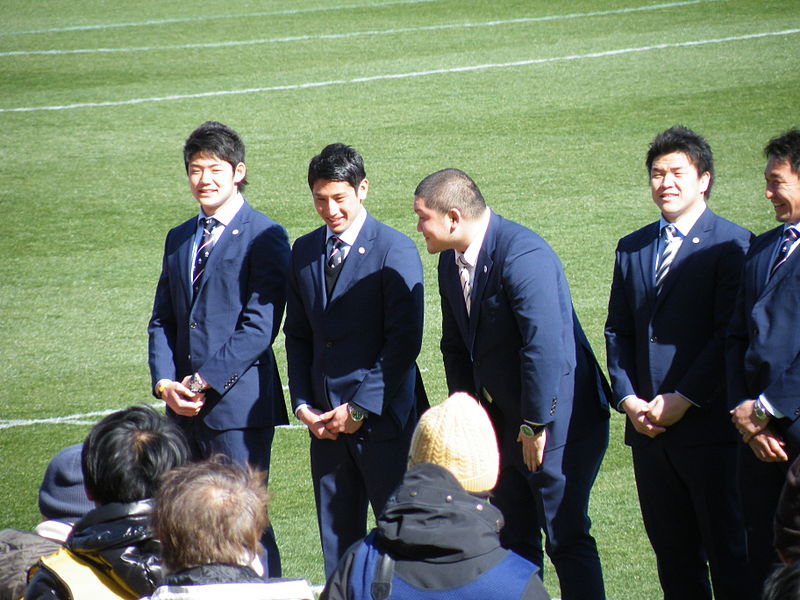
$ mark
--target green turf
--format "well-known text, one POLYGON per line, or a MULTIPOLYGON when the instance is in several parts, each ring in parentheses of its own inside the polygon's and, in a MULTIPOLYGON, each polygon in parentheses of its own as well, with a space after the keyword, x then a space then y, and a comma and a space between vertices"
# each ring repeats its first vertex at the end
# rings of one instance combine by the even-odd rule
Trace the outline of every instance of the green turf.
MULTIPOLYGON (((146 360, 146 328, 166 230, 197 211, 186 186, 181 144, 193 127, 210 118, 238 129, 248 146, 249 201, 285 225, 292 239, 318 225, 304 179, 307 161, 327 143, 344 140, 363 151, 371 184, 368 207, 374 215, 419 240, 411 207, 411 191, 424 175, 450 165, 472 173, 493 208, 541 233, 562 257, 577 309, 598 356, 603 357, 602 330, 616 239, 658 216, 647 194, 643 157, 653 134, 679 122, 706 134, 715 151, 717 180, 711 202, 717 212, 760 233, 773 225, 763 190, 761 149, 768 138, 800 122, 799 33, 740 39, 751 34, 780 32, 800 27, 797 1, 725 0, 663 5, 655 0, 521 2, 513 0, 385 3, 371 0, 240 1, 202 6, 174 0, 41 2, 0 1, 0 72, 0 421, 72 415, 151 401, 146 360), (9 111, 13 109, 151 99, 254 88, 268 91, 54 110, 9 111), (21 55, 8 52, 145 47, 133 52, 21 55), (272 39, 252 45, 187 48, 173 46, 272 39), (481 65, 485 67, 461 72, 430 72, 481 65), (730 41, 683 46, 675 44, 725 39, 730 41)), ((611 445, 593 494, 592 513, 611 599, 644 600, 660 596, 652 556, 641 526, 628 453, 621 441, 621 417, 614 416, 611 445)), ((274 445, 272 511, 287 574, 323 582, 303 430, 279 430, 274 445)), ((84 437, 88 424, 37 424, 0 429, 0 526, 30 527, 37 520, 36 491, 43 467, 57 449, 84 437)), ((423 255, 427 285, 426 334, 420 361, 432 398, 444 396, 434 258, 423 255)), ((285 363, 281 340, 276 344, 281 365, 285 363)), ((558 594, 551 569, 548 587, 558 594)))

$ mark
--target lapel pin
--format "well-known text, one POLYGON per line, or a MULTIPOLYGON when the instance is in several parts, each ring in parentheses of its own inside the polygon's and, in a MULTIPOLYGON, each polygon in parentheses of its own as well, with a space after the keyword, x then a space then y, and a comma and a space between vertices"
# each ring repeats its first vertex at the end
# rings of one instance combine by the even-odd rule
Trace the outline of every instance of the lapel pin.
POLYGON ((365 254, 365 248, 363 247, 359 247, 358 249, 358 253, 362 255, 365 254))
POLYGON ((697 244, 701 241, 700 240, 698 237, 694 237, 692 240, 692 243, 697 244))
POLYGON ((239 230, 238 229, 235 229, 232 231, 232 235, 237 235, 239 234, 239 230))

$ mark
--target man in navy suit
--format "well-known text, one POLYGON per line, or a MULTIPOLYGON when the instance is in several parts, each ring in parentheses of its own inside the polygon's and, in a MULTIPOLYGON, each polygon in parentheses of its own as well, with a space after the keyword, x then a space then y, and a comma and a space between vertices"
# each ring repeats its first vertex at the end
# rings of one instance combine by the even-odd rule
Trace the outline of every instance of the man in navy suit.
MULTIPOLYGON (((241 464, 247 463, 268 471, 274 426, 289 423, 272 346, 284 312, 289 249, 285 228, 252 208, 240 193, 246 184, 244 145, 236 132, 218 122, 205 122, 190 135, 184 146, 184 159, 191 193, 200 205, 200 214, 169 231, 166 238, 161 275, 156 290, 152 315, 149 325, 149 362, 154 393, 167 404, 167 414, 177 421, 187 436, 195 460, 220 453, 241 464)), ((280 559, 270 528, 263 537, 270 576, 280 576, 280 559)))
POLYGON ((765 169, 766 197, 772 203, 776 220, 783 224, 755 238, 746 260, 740 288, 728 335, 728 381, 730 406, 735 424, 748 448, 740 444, 739 478, 748 536, 749 561, 758 581, 762 582, 777 561, 773 546, 772 521, 788 467, 800 448, 800 284, 800 258, 797 251, 798 227, 800 220, 800 130, 794 129, 769 141, 764 151, 768 161, 765 169))
POLYGON ((503 512, 506 524, 501 533, 501 544, 539 565, 543 565, 542 531, 546 534, 545 547, 557 571, 563 599, 605 599, 602 572, 588 517, 589 494, 608 443, 608 387, 574 313, 569 289, 558 257, 539 235, 490 211, 473 179, 458 169, 444 169, 425 177, 415 190, 414 209, 429 253, 440 253, 438 271, 443 319, 441 347, 449 392, 464 391, 480 399, 490 415, 497 434, 501 453, 501 472, 492 500, 503 512))
POLYGON ((285 331, 290 391, 294 413, 309 428, 311 468, 326 576, 330 575, 347 548, 366 535, 368 503, 377 516, 405 472, 410 439, 418 417, 415 391, 417 379, 416 360, 421 347, 423 324, 423 273, 416 245, 406 236, 374 219, 363 206, 369 189, 362 158, 356 150, 343 144, 330 144, 309 162, 308 179, 315 208, 325 225, 297 239, 292 247, 285 331))
POLYGON ((606 326, 607 358, 616 408, 627 415, 625 441, 632 449, 634 471, 644 524, 657 559, 658 572, 665 599, 712 599, 712 583, 715 599, 755 598, 747 577, 746 544, 736 481, 736 430, 729 425, 724 380, 725 333, 738 286, 741 269, 752 233, 714 214, 706 205, 714 177, 712 152, 705 139, 685 127, 675 126, 655 136, 646 157, 652 199, 661 212, 660 219, 622 238, 618 243, 606 326))

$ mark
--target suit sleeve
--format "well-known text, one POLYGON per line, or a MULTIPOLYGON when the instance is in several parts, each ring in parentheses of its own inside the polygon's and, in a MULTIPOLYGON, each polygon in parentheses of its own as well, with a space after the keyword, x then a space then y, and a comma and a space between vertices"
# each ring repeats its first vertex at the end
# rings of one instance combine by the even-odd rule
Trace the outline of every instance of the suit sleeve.
POLYGON ((527 247, 514 254, 510 253, 506 259, 502 276, 504 288, 519 331, 522 343, 519 353, 521 374, 521 405, 522 419, 534 423, 546 424, 554 420, 551 408, 559 398, 564 376, 575 367, 575 352, 571 303, 560 263, 554 253, 538 247, 527 247))
POLYGON ((409 371, 413 369, 421 348, 424 316, 424 297, 422 265, 416 246, 408 237, 398 237, 389 248, 381 271, 383 294, 383 345, 377 360, 366 375, 351 400, 357 405, 374 414, 383 414, 386 401, 396 397, 400 388, 406 383, 409 371))
POLYGON ((162 379, 174 380, 176 376, 175 371, 174 353, 176 334, 175 316, 170 291, 169 270, 167 264, 167 251, 170 239, 167 235, 162 263, 162 267, 155 294, 152 315, 148 327, 149 342, 148 347, 151 378, 151 391, 155 395, 154 389, 157 382, 162 379))
POLYGON ((725 376, 725 344, 726 332, 732 316, 741 278, 742 267, 749 242, 741 242, 731 240, 725 243, 718 258, 713 282, 714 288, 714 302, 713 311, 714 319, 713 334, 703 349, 699 352, 692 365, 676 384, 676 390, 700 407, 707 407, 709 400, 716 397, 715 391, 719 388, 725 376))
POLYGON ((448 286, 446 280, 448 274, 445 261, 453 259, 450 252, 441 254, 439 259, 438 276, 442 315, 442 337, 440 343, 449 395, 459 391, 466 392, 476 398, 478 392, 475 388, 471 358, 458 327, 447 291, 448 286))
MULTIPOLYGON (((298 285, 296 267, 292 265, 289 271, 287 291, 286 319, 284 326, 288 376, 292 407, 294 411, 302 404, 314 405, 311 383, 312 379, 311 374, 313 358, 313 332, 305 311, 303 302, 298 285)), ((297 252, 297 245, 291 254, 293 261, 297 252)))
POLYGON ((618 403, 625 397, 631 395, 637 395, 633 383, 636 366, 635 331, 635 323, 634 314, 626 294, 622 262, 622 252, 617 248, 608 309, 608 314, 604 332, 606 341, 607 363, 613 395, 612 402, 615 408, 619 411, 618 403))
POLYGON ((226 342, 219 347, 198 370, 211 387, 223 395, 227 382, 235 375, 244 372, 271 346, 279 330, 285 306, 286 296, 286 281, 290 251, 286 231, 279 224, 274 224, 255 237, 248 250, 248 279, 245 290, 246 299, 235 328, 226 342))

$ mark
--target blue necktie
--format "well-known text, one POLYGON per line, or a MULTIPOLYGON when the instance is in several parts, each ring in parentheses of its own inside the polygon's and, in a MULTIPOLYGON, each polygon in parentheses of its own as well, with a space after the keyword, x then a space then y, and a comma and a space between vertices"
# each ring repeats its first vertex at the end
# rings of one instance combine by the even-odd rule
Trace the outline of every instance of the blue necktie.
POLYGON ((774 275, 776 271, 788 258, 791 247, 798 238, 798 232, 792 227, 788 227, 784 233, 784 239, 771 269, 769 277, 770 278, 774 275))
POLYGON ((213 217, 206 217, 199 220, 203 228, 203 234, 195 256, 193 278, 192 286, 193 288, 193 295, 196 295, 199 289, 207 260, 214 246, 213 231, 219 222, 213 217))

